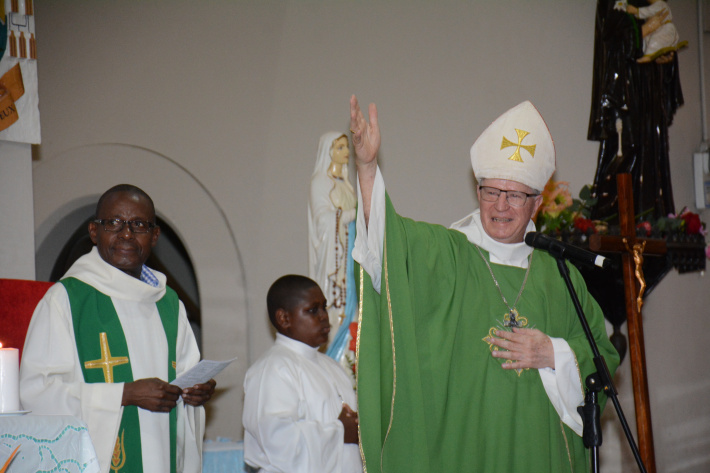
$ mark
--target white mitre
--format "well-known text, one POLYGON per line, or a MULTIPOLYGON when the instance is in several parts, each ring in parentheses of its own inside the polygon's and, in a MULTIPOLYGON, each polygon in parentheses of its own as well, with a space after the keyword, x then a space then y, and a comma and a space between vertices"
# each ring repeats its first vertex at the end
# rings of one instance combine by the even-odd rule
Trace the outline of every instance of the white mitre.
MULTIPOLYGON (((471 159, 474 173, 479 183, 485 178, 512 180, 526 185, 540 192, 555 171, 555 151, 553 142, 546 124, 537 110, 530 102, 526 101, 507 111, 493 122, 479 137, 471 148, 471 159)), ((469 215, 451 225, 451 227, 465 234, 470 242, 487 250, 493 263, 527 268, 532 248, 523 243, 501 243, 487 235, 481 221, 480 208, 469 215)), ((526 232, 535 231, 535 224, 529 220, 526 232)))
POLYGON ((479 137, 472 146, 470 153, 474 175, 479 183, 485 178, 512 180, 526 185, 538 191, 542 191, 555 170, 555 150, 553 141, 547 126, 540 114, 531 102, 525 101, 507 111, 493 122, 479 137))

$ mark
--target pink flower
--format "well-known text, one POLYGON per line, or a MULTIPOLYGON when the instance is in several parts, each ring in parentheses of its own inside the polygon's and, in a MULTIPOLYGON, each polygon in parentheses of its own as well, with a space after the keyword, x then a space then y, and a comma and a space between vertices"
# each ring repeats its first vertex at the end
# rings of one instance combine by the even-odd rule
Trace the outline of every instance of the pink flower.
POLYGON ((573 202, 569 189, 569 182, 550 180, 545 187, 541 194, 543 197, 543 202, 539 210, 539 213, 548 215, 553 218, 558 216, 561 212, 569 207, 573 202))

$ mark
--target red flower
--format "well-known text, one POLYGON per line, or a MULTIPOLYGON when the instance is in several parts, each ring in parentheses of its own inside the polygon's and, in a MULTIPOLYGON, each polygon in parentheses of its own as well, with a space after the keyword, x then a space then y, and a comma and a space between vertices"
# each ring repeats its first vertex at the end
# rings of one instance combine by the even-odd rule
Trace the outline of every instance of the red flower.
POLYGON ((652 231, 652 227, 650 223, 650 222, 645 221, 637 224, 636 229, 641 229, 645 231, 645 236, 650 236, 652 231))
POLYGON ((685 229, 687 234, 696 234, 701 232, 703 225, 698 214, 690 212, 686 212, 681 215, 681 217, 685 222, 685 229))
POLYGON ((590 229, 594 232, 596 232, 596 227, 593 221, 590 219, 582 217, 575 218, 573 223, 574 227, 584 233, 587 233, 590 229))
POLYGON ((357 322, 352 322, 349 326, 349 330, 351 338, 349 345, 349 350, 353 352, 356 352, 358 324, 357 322))

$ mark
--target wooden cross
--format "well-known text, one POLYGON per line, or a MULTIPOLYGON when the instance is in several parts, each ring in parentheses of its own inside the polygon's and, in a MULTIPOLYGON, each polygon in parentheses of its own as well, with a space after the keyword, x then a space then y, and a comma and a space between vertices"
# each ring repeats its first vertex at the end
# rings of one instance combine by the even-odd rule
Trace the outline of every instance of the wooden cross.
POLYGON ((591 251, 621 253, 623 270, 630 351, 630 356, 638 440, 639 452, 648 473, 656 472, 646 368, 644 340, 641 311, 643 292, 645 288, 642 265, 644 254, 659 255, 666 253, 665 241, 660 240, 637 238, 636 233, 631 178, 630 173, 617 174, 618 204, 621 235, 615 236, 594 234, 590 238, 589 246, 591 251))

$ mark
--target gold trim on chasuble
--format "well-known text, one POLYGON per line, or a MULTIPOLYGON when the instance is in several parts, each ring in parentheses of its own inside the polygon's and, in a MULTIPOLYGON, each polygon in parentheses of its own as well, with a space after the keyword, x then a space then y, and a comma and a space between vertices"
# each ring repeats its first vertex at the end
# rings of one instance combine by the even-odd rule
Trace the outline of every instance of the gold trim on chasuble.
MULTIPOLYGON (((383 455, 385 446, 392 427, 396 389, 396 365, 393 322, 390 291, 389 287, 388 272, 387 254, 386 233, 383 240, 384 251, 383 255, 384 267, 384 276, 387 299, 392 349, 393 369, 393 378, 392 393, 389 423, 381 450, 380 461, 380 471, 382 470, 383 464, 383 455)), ((360 298, 358 312, 358 326, 356 346, 356 366, 359 366, 360 339, 363 316, 364 273, 362 266, 360 266, 360 298)), ((359 444, 360 453, 363 465, 363 472, 367 473, 367 467, 361 440, 359 444)), ((356 384, 359 371, 359 368, 356 372, 356 384)), ((360 427, 358 424, 358 431, 360 434, 360 427)))
POLYGON ((561 431, 565 444, 566 449, 571 472, 574 473, 574 464, 572 460, 569 444, 566 432, 565 431, 564 424, 562 420, 560 420, 559 423, 561 431))
MULTIPOLYGON (((356 339, 356 344, 355 363, 356 368, 355 372, 356 386, 358 386, 359 372, 360 333, 361 335, 363 307, 364 281, 364 269, 360 266, 359 285, 358 321, 358 325, 356 339)), ((363 466, 363 473, 367 473, 364 451, 362 446, 361 437, 360 424, 358 421, 358 445, 363 466)), ((358 409, 359 411, 359 404, 358 409)))
POLYGON ((384 449, 390 433, 393 422, 394 409, 396 389, 396 367, 395 346, 393 322, 391 300, 388 275, 387 244, 386 243, 386 232, 383 239, 384 252, 383 257, 384 263, 385 283, 387 299, 389 322, 390 326, 391 342, 392 349, 393 371, 392 391, 391 406, 389 423, 381 451, 380 460, 380 470, 383 470, 383 459, 384 449))
POLYGON ((501 150, 507 147, 511 147, 512 146, 516 147, 515 152, 507 159, 514 161, 523 162, 523 160, 520 151, 521 147, 526 150, 530 153, 531 157, 534 157, 536 145, 523 145, 522 142, 523 140, 530 132, 518 129, 515 129, 517 136, 518 141, 515 143, 509 140, 504 136, 502 139, 501 150))
POLYGON ((100 336, 101 358, 99 359, 85 362, 85 369, 103 369, 104 378, 106 383, 113 383, 113 367, 129 363, 128 357, 112 357, 111 354, 106 332, 101 332, 100 336))
MULTIPOLYGON (((572 461, 572 457, 569 446, 569 442, 565 430, 564 426, 564 422, 560 419, 560 426, 562 434, 564 440, 571 472, 574 473, 574 462, 572 461)), ((577 373, 579 377, 580 385, 580 391, 583 399, 585 396, 584 385, 582 381, 581 371, 579 365, 576 354, 573 350, 571 350, 574 358, 575 365, 577 369, 577 373)), ((591 468, 591 462, 589 462, 589 468, 591 468)))
POLYGON ((112 457, 111 462, 110 469, 113 471, 117 471, 123 468, 125 464, 126 459, 124 443, 124 436, 125 430, 121 432, 120 436, 117 436, 116 443, 112 457))

